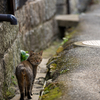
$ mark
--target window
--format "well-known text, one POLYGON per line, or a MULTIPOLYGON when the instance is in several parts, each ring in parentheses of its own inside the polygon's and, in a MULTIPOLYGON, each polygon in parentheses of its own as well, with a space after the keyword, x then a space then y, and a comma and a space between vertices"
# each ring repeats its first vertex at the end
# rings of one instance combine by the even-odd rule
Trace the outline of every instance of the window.
POLYGON ((14 14, 14 11, 17 10, 23 6, 27 0, 0 0, 0 13, 5 14, 5 13, 10 14, 14 14))

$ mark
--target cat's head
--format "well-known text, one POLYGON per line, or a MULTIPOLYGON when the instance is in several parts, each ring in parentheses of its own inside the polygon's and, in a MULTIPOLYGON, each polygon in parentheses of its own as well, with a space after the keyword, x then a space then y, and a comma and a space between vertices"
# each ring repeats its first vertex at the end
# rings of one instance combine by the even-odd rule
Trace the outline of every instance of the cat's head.
POLYGON ((39 65, 41 63, 42 59, 42 57, 43 51, 38 52, 30 51, 30 55, 28 59, 33 65, 39 65))

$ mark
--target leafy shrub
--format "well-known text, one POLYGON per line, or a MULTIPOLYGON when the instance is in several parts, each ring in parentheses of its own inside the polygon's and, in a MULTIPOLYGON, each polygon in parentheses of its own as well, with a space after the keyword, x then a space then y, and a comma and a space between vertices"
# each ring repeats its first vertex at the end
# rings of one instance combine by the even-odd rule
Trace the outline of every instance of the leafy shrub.
POLYGON ((21 50, 21 61, 22 61, 26 60, 29 56, 28 51, 21 50))

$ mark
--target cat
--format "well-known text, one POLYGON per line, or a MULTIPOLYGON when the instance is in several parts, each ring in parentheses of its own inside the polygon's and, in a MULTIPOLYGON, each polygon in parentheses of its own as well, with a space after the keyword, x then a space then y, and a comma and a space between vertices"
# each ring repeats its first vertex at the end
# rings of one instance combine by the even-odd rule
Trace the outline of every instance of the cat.
POLYGON ((42 59, 42 55, 43 51, 41 51, 37 53, 33 51, 31 51, 29 56, 28 59, 20 63, 16 68, 15 74, 17 79, 20 92, 21 98, 20 96, 20 100, 24 100, 24 98, 26 95, 28 99, 33 99, 31 98, 32 92, 32 90, 34 82, 37 72, 37 66, 41 63, 42 59))

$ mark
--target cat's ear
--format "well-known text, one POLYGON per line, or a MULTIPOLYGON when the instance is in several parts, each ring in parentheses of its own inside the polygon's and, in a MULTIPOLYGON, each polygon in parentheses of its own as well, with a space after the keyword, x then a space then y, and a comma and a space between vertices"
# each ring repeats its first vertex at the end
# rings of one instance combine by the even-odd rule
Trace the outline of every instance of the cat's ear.
POLYGON ((40 55, 42 56, 43 52, 44 51, 40 51, 39 54, 40 55))
POLYGON ((34 51, 32 51, 34 50, 30 51, 30 56, 34 54, 34 51))

